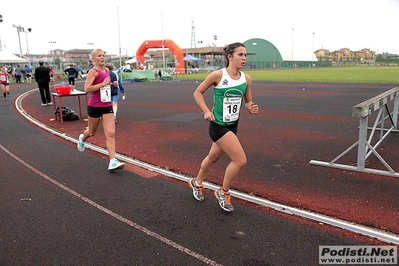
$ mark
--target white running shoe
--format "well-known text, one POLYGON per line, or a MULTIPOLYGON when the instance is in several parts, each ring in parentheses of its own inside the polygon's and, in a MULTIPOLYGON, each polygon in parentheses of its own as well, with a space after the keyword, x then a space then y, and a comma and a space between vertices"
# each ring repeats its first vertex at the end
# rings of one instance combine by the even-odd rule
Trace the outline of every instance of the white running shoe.
POLYGON ((111 160, 109 164, 108 171, 111 171, 119 169, 123 169, 125 165, 125 164, 120 162, 115 158, 111 160))
POLYGON ((79 138, 77 145, 77 149, 82 152, 85 150, 85 142, 83 140, 83 134, 81 134, 80 133, 79 138))

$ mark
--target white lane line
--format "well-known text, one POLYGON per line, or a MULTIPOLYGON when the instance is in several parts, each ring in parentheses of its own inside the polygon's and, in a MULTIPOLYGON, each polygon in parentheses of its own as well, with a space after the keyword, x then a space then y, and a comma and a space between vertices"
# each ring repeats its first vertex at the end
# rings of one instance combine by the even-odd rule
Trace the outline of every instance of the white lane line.
POLYGON ((0 144, 0 148, 9 155, 24 166, 31 170, 48 181, 92 206, 107 214, 116 219, 144 233, 182 252, 203 262, 209 265, 217 266, 222 265, 185 247, 180 245, 175 242, 160 235, 114 212, 100 205, 86 197, 64 185, 53 179, 32 166, 27 163, 0 144))

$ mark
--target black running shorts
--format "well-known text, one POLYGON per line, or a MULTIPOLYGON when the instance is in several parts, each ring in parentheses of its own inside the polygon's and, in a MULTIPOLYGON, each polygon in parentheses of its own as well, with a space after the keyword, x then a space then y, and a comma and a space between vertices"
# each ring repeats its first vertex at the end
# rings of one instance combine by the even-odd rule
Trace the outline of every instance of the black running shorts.
POLYGON ((235 134, 237 134, 238 124, 238 120, 236 123, 226 126, 222 126, 212 121, 212 122, 209 123, 209 134, 212 140, 215 142, 225 135, 226 133, 230 131, 234 133, 235 134))
POLYGON ((113 108, 112 106, 106 107, 95 107, 87 106, 87 110, 88 116, 94 118, 98 118, 102 116, 104 114, 113 113, 113 108))

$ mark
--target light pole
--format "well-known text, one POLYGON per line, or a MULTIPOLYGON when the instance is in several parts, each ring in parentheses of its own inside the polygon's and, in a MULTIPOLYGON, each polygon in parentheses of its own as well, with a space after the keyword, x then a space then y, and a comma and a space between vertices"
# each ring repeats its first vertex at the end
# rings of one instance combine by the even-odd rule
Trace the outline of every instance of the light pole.
POLYGON ((21 59, 22 57, 22 50, 20 36, 20 32, 24 32, 24 28, 22 27, 20 26, 22 25, 17 25, 13 24, 13 28, 14 26, 17 30, 18 37, 19 41, 20 55, 21 59))
POLYGON ((165 51, 164 47, 165 45, 164 34, 163 19, 163 13, 161 13, 161 22, 162 38, 162 50, 163 66, 163 71, 165 71, 165 51))
POLYGON ((54 49, 55 51, 54 46, 57 42, 55 41, 48 41, 48 43, 50 43, 52 47, 51 46, 52 49, 51 54, 54 55, 54 51, 55 53, 54 49))
POLYGON ((122 67, 121 50, 121 42, 120 27, 119 10, 119 5, 117 8, 118 30, 118 34, 119 50, 119 65, 120 65, 119 69, 118 73, 119 71, 119 77, 122 83, 122 67))
POLYGON ((294 67, 293 59, 294 53, 294 28, 292 28, 292 67, 294 67))
MULTIPOLYGON (((48 43, 50 43, 52 47, 52 51, 50 51, 51 53, 52 63, 55 64, 55 59, 54 61, 55 57, 55 53, 53 52, 55 52, 54 45, 58 42, 54 41, 48 41, 48 43)), ((61 68, 60 64, 59 67, 61 68)))
MULTIPOLYGON (((253 62, 255 69, 257 65, 256 53, 254 53, 254 58, 253 62)), ((257 42, 253 42, 252 44, 253 46, 257 46, 257 42)), ((256 51, 257 49, 254 47, 251 49, 256 51)))
POLYGON ((58 43, 55 41, 48 41, 48 43, 52 44, 52 49, 51 53, 53 56, 54 53, 55 48, 54 50, 54 44, 58 43))
MULTIPOLYGON (((198 41, 198 44, 201 45, 202 45, 203 41, 198 41)), ((201 58, 201 53, 199 53, 199 58, 201 58)))
POLYGON ((128 49, 124 48, 121 48, 121 50, 125 50, 126 51, 126 55, 124 56, 126 56, 126 60, 128 60, 128 49))
MULTIPOLYGON (((213 38, 215 42, 214 44, 213 42, 213 46, 215 47, 218 45, 216 43, 217 39, 217 35, 213 35, 213 38)), ((212 56, 211 54, 212 58, 212 69, 214 65, 214 58, 213 51, 214 49, 212 51, 212 56)))
MULTIPOLYGON (((88 42, 87 45, 89 46, 88 50, 92 50, 92 46, 95 44, 91 42, 88 42)), ((89 52, 88 57, 91 61, 91 52, 89 52)))
POLYGON ((315 34, 313 31, 313 37, 312 52, 312 63, 311 67, 313 67, 313 62, 314 50, 314 46, 315 34))
MULTIPOLYGON (((3 20, 1 13, 0 16, 0 23, 4 21, 3 20)), ((0 40, 0 51, 2 51, 1 37, 0 40)))
POLYGON ((32 29, 30 28, 28 28, 27 31, 23 31, 25 32, 26 39, 27 49, 27 55, 29 58, 29 62, 30 60, 30 56, 29 49, 28 40, 27 33, 29 32, 30 33, 32 29))

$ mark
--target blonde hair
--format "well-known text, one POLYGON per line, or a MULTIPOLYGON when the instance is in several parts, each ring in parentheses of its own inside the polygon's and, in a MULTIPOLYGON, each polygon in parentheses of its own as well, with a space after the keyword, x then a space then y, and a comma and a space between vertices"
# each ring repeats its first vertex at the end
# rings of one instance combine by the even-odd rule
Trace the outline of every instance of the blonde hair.
POLYGON ((95 54, 98 52, 103 52, 103 50, 99 48, 95 49, 91 52, 91 58, 94 59, 95 58, 95 54))

